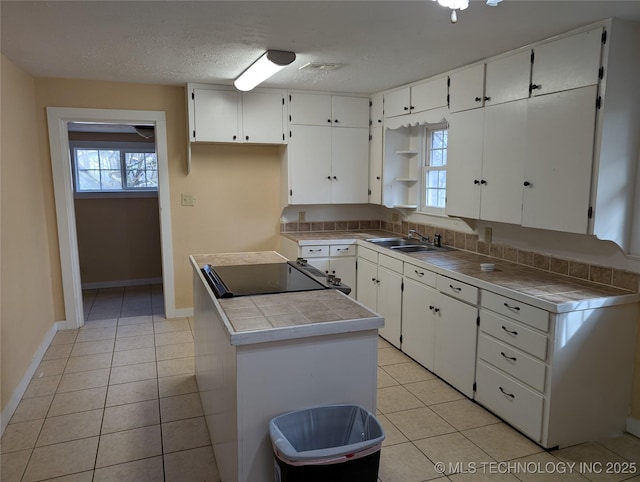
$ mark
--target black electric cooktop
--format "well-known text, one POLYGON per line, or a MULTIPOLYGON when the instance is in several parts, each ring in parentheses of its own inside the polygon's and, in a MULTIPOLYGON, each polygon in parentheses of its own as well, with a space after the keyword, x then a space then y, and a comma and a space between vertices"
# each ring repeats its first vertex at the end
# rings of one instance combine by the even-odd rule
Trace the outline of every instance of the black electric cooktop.
POLYGON ((287 262, 279 263, 219 266, 205 265, 202 270, 216 297, 221 298, 250 295, 303 291, 319 290, 328 288, 323 283, 296 267, 295 263, 287 262))

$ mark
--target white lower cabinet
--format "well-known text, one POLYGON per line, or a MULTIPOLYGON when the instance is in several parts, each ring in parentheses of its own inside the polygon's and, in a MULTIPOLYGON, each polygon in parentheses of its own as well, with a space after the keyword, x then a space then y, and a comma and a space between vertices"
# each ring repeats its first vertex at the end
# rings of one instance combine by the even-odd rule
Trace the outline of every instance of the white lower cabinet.
POLYGON ((357 278, 357 295, 356 299, 367 307, 383 316, 385 320, 385 326, 379 329, 379 334, 390 343, 400 349, 402 298, 402 261, 393 258, 366 248, 360 247, 358 251, 357 278))
POLYGON ((475 400, 546 448, 567 446, 611 436, 624 432, 629 405, 634 351, 635 324, 638 316, 638 303, 625 304, 557 313, 553 313, 489 291, 482 291, 480 315, 480 330, 478 341, 475 400))
POLYGON ((435 334, 436 316, 431 308, 435 305, 438 294, 436 290, 424 284, 405 278, 404 283, 402 310, 402 351, 411 357, 430 371, 434 371, 435 343, 435 334))

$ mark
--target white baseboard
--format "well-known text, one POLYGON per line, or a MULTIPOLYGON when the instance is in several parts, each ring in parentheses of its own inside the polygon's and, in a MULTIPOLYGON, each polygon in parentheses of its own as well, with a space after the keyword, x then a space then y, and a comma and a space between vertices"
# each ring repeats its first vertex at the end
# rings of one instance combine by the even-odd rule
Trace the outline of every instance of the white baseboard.
POLYGON ((32 358, 31 362, 13 393, 6 406, 0 415, 0 436, 2 435, 15 411, 26 390, 42 359, 57 331, 63 329, 67 325, 67 321, 59 321, 54 323, 46 334, 44 339, 34 354, 32 358))
POLYGON ((174 313, 175 314, 175 318, 180 318, 193 317, 194 313, 194 312, 193 308, 182 308, 180 309, 176 309, 174 313))
POLYGON ((626 431, 631 434, 639 438, 640 438, 640 419, 633 418, 628 416, 626 426, 626 431))
POLYGON ((144 279, 124 280, 119 280, 96 282, 92 282, 82 283, 81 287, 83 290, 88 289, 96 289, 111 288, 146 285, 157 284, 162 284, 163 280, 162 278, 142 278, 144 279))

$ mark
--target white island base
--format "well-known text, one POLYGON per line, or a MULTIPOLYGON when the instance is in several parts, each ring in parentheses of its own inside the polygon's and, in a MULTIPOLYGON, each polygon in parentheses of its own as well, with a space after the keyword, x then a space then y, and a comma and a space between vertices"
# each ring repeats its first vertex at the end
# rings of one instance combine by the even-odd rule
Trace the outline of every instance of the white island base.
MULTIPOLYGON (((268 429, 269 420, 288 411, 322 405, 340 403, 356 404, 376 413, 376 390, 378 329, 383 323, 383 319, 341 294, 332 292, 349 301, 362 317, 352 320, 338 320, 291 326, 280 326, 272 329, 236 331, 228 319, 244 309, 241 304, 250 297, 217 300, 202 277, 196 260, 192 259, 194 274, 194 328, 196 375, 203 408, 222 482, 270 482, 274 480, 273 457, 268 429)), ((329 294, 324 291, 314 292, 321 298, 329 294)))

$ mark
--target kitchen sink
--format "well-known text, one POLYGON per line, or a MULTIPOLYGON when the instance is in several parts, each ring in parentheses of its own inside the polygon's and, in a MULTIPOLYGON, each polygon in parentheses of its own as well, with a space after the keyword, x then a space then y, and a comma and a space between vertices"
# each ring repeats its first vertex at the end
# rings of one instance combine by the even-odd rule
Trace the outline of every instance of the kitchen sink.
POLYGON ((379 246, 406 253, 424 252, 435 251, 449 251, 453 249, 449 247, 440 247, 424 243, 425 242, 416 239, 403 237, 399 237, 395 238, 379 238, 367 239, 367 241, 379 246))

